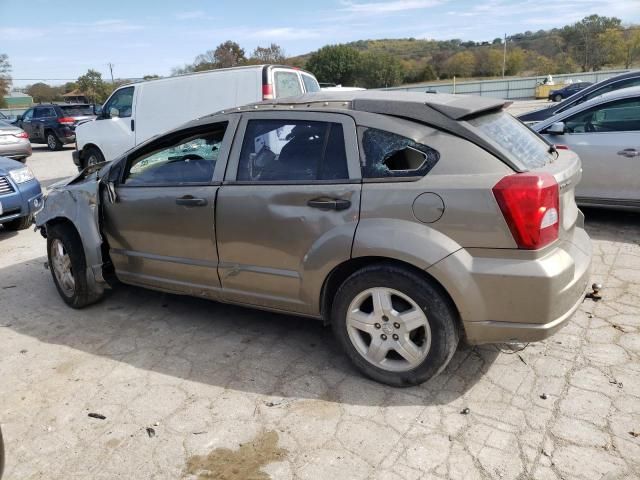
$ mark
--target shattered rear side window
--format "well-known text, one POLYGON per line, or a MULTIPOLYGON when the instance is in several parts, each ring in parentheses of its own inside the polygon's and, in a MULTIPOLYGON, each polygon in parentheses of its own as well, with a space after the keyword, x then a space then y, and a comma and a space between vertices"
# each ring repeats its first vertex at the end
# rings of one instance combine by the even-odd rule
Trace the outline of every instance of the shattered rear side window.
POLYGON ((373 128, 363 129, 362 138, 363 156, 361 160, 362 174, 363 178, 413 177, 426 175, 435 165, 438 161, 440 156, 438 152, 432 148, 416 142, 409 138, 390 132, 373 128))

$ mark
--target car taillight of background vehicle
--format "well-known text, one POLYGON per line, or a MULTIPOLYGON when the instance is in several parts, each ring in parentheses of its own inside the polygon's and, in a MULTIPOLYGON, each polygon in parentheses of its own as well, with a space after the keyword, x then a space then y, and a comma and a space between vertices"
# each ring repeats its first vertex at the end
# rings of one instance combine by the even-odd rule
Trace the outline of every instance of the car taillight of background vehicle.
POLYGON ((509 227, 518 248, 532 250, 539 249, 553 242, 558 238, 559 230, 559 187, 554 177, 547 173, 520 173, 503 177, 493 188, 493 192, 502 213, 509 227))
POLYGON ((273 93, 273 86, 270 84, 263 84, 262 90, 263 96, 263 100, 270 100, 274 98, 273 93))
POLYGON ((19 138, 29 138, 29 137, 27 133, 23 131, 24 132, 21 132, 13 135, 16 137, 19 138))
POLYGON ((70 117, 62 117, 57 119, 58 123, 68 125, 73 125, 75 122, 76 121, 72 118, 70 117))
POLYGON ((556 150, 570 150, 570 149, 567 145, 559 144, 555 144, 554 146, 556 150))

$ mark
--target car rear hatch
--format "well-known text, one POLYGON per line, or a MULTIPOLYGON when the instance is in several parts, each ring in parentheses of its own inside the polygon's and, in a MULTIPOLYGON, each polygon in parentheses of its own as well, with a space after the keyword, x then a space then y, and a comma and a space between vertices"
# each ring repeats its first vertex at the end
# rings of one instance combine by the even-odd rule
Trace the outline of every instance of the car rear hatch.
POLYGON ((63 116, 57 120, 59 123, 67 125, 73 130, 78 125, 93 119, 96 117, 92 105, 62 105, 60 106, 63 116))
POLYGON ((508 157, 515 172, 505 177, 492 189, 501 210, 519 248, 537 250, 557 241, 573 239, 576 226, 582 227, 583 218, 575 202, 575 188, 581 178, 581 165, 579 157, 573 152, 566 149, 557 149, 549 144, 540 136, 505 112, 494 112, 469 119, 468 123, 474 128, 487 135, 498 150, 508 157))

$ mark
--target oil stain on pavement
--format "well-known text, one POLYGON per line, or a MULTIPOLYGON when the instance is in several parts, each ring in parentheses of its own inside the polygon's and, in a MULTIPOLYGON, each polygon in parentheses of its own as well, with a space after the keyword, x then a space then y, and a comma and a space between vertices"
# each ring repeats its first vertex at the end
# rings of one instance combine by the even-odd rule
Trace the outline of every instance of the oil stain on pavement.
POLYGON ((257 480, 269 480, 269 476, 260 469, 270 463, 282 460, 288 454, 287 450, 278 447, 278 434, 274 431, 263 431, 251 441, 240 445, 239 449, 235 451, 225 448, 218 448, 212 451, 207 455, 194 455, 187 460, 186 475, 195 475, 198 480, 218 479, 223 480, 242 480, 246 479, 257 480))

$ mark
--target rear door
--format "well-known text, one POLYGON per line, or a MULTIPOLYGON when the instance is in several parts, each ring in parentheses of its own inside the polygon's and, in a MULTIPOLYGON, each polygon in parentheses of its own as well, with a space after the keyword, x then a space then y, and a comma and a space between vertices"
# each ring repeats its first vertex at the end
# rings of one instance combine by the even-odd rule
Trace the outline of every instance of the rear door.
POLYGON ((117 275, 124 282, 170 291, 214 298, 219 297, 220 283, 217 272, 218 260, 216 245, 215 214, 217 192, 223 176, 229 149, 237 123, 237 116, 229 116, 227 121, 186 130, 150 143, 130 154, 124 166, 122 178, 115 186, 115 201, 109 201, 104 195, 105 215, 104 229, 117 275))
POLYGON ((272 70, 274 91, 273 93, 276 99, 277 98, 289 97, 302 95, 303 91, 304 91, 302 81, 298 71, 290 68, 273 68, 272 70))
POLYGON ((582 180, 577 188, 576 196, 582 201, 597 200, 601 202, 627 203, 637 205, 640 201, 640 97, 632 97, 602 103, 572 115, 564 120, 566 127, 566 134, 550 137, 555 141, 566 145, 581 157, 583 168, 582 180))
POLYGON ((54 107, 36 107, 35 110, 32 122, 32 138, 37 142, 44 141, 45 137, 45 130, 49 122, 56 122, 57 116, 54 107))
POLYGON ((243 114, 223 185, 219 193, 216 223, 220 261, 219 271, 225 300, 308 314, 317 314, 320 291, 327 274, 338 264, 350 258, 352 243, 359 215, 361 185, 355 122, 347 115, 297 112, 256 112, 243 114))

